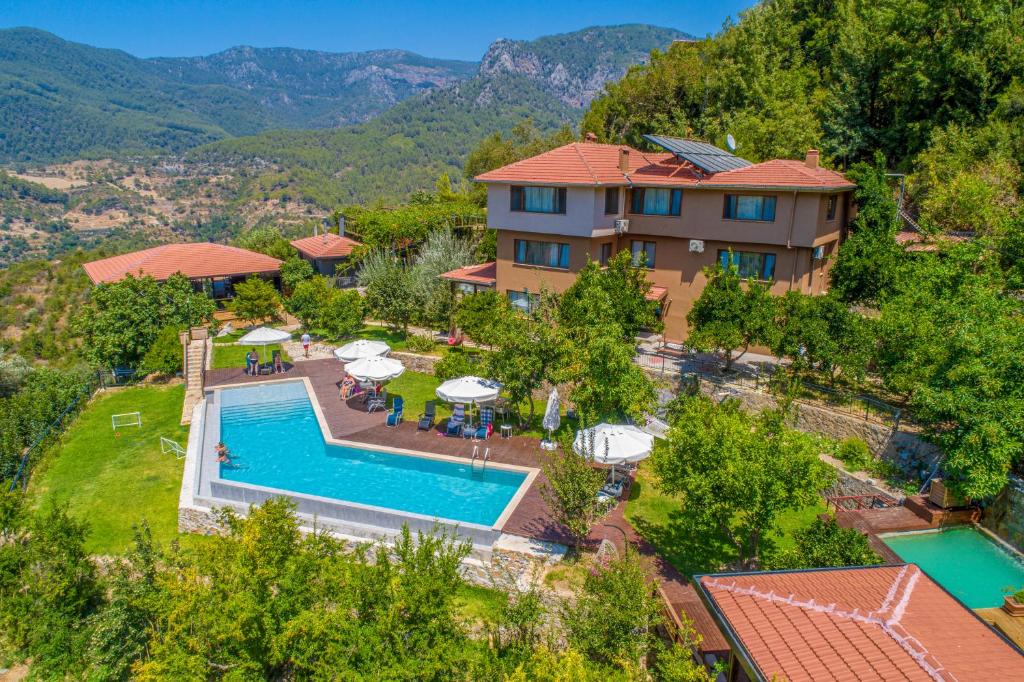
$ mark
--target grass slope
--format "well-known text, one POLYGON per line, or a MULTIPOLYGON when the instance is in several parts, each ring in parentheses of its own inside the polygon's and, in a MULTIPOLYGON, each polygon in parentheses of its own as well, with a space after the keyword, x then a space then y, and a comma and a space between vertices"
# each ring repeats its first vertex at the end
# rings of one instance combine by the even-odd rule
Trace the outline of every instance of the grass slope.
POLYGON ((177 537, 177 504, 184 462, 160 451, 159 437, 164 436, 185 446, 188 429, 179 424, 185 388, 180 385, 171 387, 132 387, 99 394, 72 424, 60 445, 48 453, 32 480, 31 489, 38 504, 68 503, 72 514, 89 522, 91 529, 86 543, 87 551, 99 554, 123 553, 132 540, 133 525, 145 518, 151 527, 155 539, 164 544, 177 537), (114 432, 111 427, 111 414, 141 411, 142 427, 123 427, 114 432))

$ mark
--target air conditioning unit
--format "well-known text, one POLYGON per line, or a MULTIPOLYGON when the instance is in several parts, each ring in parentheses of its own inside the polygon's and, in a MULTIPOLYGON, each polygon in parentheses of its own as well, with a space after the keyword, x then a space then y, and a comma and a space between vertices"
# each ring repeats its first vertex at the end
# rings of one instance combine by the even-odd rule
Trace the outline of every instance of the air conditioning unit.
POLYGON ((614 230, 617 235, 621 235, 624 233, 628 232, 629 224, 629 219, 616 219, 614 222, 614 230))
POLYGON ((812 256, 815 260, 824 258, 824 246, 818 246, 813 249, 812 256))
POLYGON ((705 248, 705 241, 696 239, 691 239, 689 242, 689 252, 694 253, 703 253, 705 248))

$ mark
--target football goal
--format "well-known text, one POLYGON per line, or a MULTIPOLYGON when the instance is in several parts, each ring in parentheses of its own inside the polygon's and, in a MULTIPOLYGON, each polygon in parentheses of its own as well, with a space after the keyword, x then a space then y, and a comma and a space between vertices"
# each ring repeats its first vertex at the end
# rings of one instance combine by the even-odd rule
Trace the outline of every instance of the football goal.
POLYGON ((178 460, 186 457, 186 450, 176 442, 165 437, 160 437, 161 451, 164 455, 169 452, 173 452, 178 460))
POLYGON ((116 414, 112 415, 112 429, 116 431, 118 428, 123 427, 132 426, 141 427, 142 424, 140 412, 132 412, 130 413, 116 414))

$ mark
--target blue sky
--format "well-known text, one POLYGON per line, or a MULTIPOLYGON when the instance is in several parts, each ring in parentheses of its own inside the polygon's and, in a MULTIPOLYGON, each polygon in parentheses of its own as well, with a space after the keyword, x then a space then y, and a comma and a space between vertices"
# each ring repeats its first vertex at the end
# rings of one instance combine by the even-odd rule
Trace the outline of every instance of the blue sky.
POLYGON ((491 42, 498 38, 529 39, 595 25, 646 23, 677 28, 701 36, 718 31, 725 19, 752 4, 754 0, 636 0, 627 3, 620 0, 525 0, 507 1, 425 0, 220 0, 0 0, 0 27, 30 26, 50 31, 66 39, 103 47, 119 48, 140 57, 206 55, 235 45, 282 46, 342 52, 384 48, 403 48, 429 56, 478 60, 491 42))

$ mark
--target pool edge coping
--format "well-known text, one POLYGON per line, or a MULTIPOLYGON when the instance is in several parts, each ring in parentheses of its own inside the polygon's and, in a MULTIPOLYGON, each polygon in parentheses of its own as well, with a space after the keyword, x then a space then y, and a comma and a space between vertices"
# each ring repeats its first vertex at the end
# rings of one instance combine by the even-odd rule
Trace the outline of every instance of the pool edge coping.
MULTIPOLYGON (((326 443, 343 447, 352 447, 376 451, 443 461, 463 465, 473 462, 465 458, 440 454, 334 438, 331 433, 324 414, 309 377, 285 377, 285 378, 265 380, 255 384, 251 382, 223 384, 205 388, 204 394, 218 392, 224 389, 243 388, 278 383, 302 383, 312 406, 323 438, 326 443)), ((540 468, 494 462, 486 462, 495 468, 525 474, 524 479, 499 516, 492 525, 479 524, 440 517, 428 517, 421 514, 375 505, 367 505, 338 498, 330 498, 265 486, 255 486, 306 496, 334 500, 367 508, 373 508, 441 521, 457 526, 465 525, 489 529, 501 533, 509 519, 540 473, 540 468)), ((230 483, 240 483, 235 481, 226 481, 230 483)))

